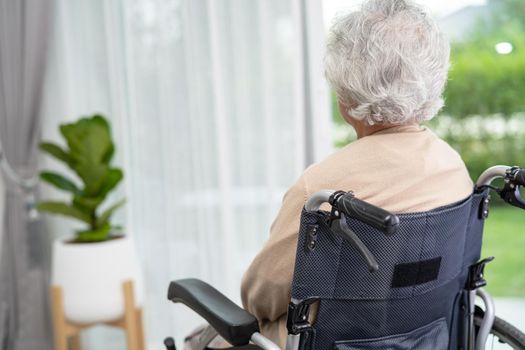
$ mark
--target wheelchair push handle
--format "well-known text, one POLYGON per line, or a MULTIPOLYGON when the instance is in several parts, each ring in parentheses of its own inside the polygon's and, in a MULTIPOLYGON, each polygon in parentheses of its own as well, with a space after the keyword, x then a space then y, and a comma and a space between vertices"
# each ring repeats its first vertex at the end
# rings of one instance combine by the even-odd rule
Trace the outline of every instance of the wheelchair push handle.
POLYGON ((358 220, 381 231, 386 235, 390 235, 396 232, 399 224, 399 220, 397 216, 379 207, 359 199, 357 199, 352 192, 341 193, 338 197, 337 192, 331 197, 330 204, 339 210, 347 216, 358 220))
POLYGON ((515 166, 506 170, 506 177, 505 184, 503 188, 499 190, 499 194, 502 199, 509 204, 518 208, 525 209, 525 200, 522 196, 520 189, 525 187, 525 170, 515 166))
POLYGON ((496 191, 501 198, 510 205, 523 209, 525 209, 525 200, 522 196, 520 190, 521 189, 525 188, 525 169, 521 168, 518 166, 512 166, 498 165, 487 169, 481 174, 476 183, 476 190, 482 190, 488 187, 496 191), (502 177, 504 184, 502 188, 493 187, 491 184, 494 180, 502 177))
POLYGON ((347 223, 346 217, 358 220, 388 235, 396 232, 399 225, 399 219, 396 215, 376 206, 356 198, 352 192, 337 191, 329 190, 323 190, 313 194, 308 200, 305 205, 305 210, 311 212, 318 211, 323 203, 330 203, 332 206, 332 212, 327 217, 327 222, 332 230, 352 245, 363 258, 370 272, 378 271, 379 266, 374 256, 366 246, 347 223))
POLYGON ((519 186, 525 186, 525 169, 519 169, 513 174, 515 184, 519 186))

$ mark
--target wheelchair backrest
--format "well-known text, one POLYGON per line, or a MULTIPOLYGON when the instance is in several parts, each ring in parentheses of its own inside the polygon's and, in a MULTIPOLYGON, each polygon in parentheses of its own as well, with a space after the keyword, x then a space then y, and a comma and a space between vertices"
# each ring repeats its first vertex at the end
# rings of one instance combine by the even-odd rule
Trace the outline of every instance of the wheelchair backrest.
POLYGON ((465 286, 469 266, 477 262, 480 256, 483 225, 484 221, 480 207, 483 199, 489 194, 485 192, 473 195, 461 202, 426 212, 398 215, 400 221, 398 231, 388 237, 373 228, 353 219, 347 219, 348 225, 367 246, 379 263, 379 270, 371 273, 358 253, 349 243, 333 233, 327 224, 328 213, 303 210, 292 287, 292 298, 295 302, 314 299, 319 299, 319 307, 306 348, 317 349, 358 350, 391 348, 400 349, 457 349, 460 341, 462 320, 464 316, 461 310, 466 296, 465 286), (309 245, 312 232, 316 234, 316 246, 309 245))

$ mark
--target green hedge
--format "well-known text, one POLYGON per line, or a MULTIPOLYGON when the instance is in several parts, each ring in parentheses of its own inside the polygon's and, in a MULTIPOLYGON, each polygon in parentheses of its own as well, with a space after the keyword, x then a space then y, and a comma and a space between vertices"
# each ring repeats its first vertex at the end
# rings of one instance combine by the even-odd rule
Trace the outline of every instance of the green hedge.
POLYGON ((449 80, 444 94, 446 103, 443 113, 458 118, 463 118, 474 115, 490 116, 496 114, 500 114, 508 117, 516 113, 525 111, 525 41, 523 33, 519 35, 497 36, 487 37, 484 42, 475 41, 467 43, 455 44, 452 49, 452 64, 449 76, 449 80), (514 48, 511 54, 505 55, 498 54, 495 50, 495 45, 502 41, 510 41, 514 48))

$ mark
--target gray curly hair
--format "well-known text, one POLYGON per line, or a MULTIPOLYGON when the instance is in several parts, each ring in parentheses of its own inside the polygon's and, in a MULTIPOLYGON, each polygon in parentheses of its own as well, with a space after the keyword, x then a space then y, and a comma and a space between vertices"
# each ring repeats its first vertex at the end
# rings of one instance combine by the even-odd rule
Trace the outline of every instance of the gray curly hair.
POLYGON ((360 10, 337 18, 331 28, 327 42, 327 50, 325 58, 325 75, 341 103, 348 108, 348 113, 352 118, 366 121, 370 124, 404 124, 429 120, 437 114, 443 105, 442 93, 446 83, 449 66, 450 44, 433 20, 417 5, 407 0, 368 0, 362 6, 360 10))

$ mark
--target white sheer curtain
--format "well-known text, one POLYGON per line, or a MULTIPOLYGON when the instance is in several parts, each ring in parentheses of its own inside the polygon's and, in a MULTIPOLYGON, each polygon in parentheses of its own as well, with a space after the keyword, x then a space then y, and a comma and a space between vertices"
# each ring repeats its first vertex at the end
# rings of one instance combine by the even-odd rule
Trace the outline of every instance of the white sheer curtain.
MULTIPOLYGON (((160 349, 164 335, 173 335, 180 345, 185 334, 202 321, 184 307, 166 301, 167 284, 173 279, 191 277, 204 279, 238 302, 240 279, 245 269, 264 242, 285 190, 291 185, 309 162, 329 153, 331 143, 328 93, 322 77, 320 63, 323 34, 321 1, 281 0, 248 1, 242 0, 141 0, 85 1, 57 0, 55 35, 47 84, 45 138, 58 138, 56 127, 59 122, 100 111, 111 118, 117 145, 117 162, 124 166, 126 177, 122 191, 129 199, 125 211, 119 218, 136 241, 145 277, 146 297, 145 311, 146 333, 150 349, 160 349)), ((124 345, 124 338, 117 332, 98 330, 83 338, 86 347, 99 350, 124 345)), ((58 233, 67 233, 70 227, 53 218, 50 225, 58 233)))

